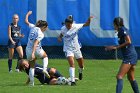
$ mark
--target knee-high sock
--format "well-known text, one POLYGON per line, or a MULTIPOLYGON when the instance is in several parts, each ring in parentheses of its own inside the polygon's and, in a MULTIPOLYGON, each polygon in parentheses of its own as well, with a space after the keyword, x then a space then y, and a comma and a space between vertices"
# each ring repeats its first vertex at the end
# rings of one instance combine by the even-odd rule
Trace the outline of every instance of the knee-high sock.
POLYGON ((132 89, 133 89, 134 93, 140 93, 138 87, 137 81, 135 79, 134 81, 130 81, 132 89))
POLYGON ((43 58, 43 70, 47 71, 46 70, 48 65, 48 57, 44 57, 46 58, 43 58))
POLYGON ((8 59, 8 65, 9 71, 12 70, 12 59, 8 59))
POLYGON ((70 66, 69 71, 70 77, 72 82, 75 82, 75 68, 71 67, 70 66))
POLYGON ((33 83, 34 83, 34 68, 30 68, 29 73, 30 82, 33 83))
POLYGON ((123 80, 121 79, 117 79, 116 92, 117 93, 122 93, 123 85, 123 80))

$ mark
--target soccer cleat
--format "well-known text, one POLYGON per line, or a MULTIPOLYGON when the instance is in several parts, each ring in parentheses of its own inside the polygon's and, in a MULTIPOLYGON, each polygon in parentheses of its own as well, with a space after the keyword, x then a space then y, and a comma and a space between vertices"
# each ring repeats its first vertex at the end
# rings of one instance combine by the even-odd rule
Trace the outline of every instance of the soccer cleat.
POLYGON ((81 73, 79 73, 79 80, 82 80, 83 76, 83 74, 81 73))
POLYGON ((9 69, 9 73, 12 73, 14 71, 10 70, 9 69))
POLYGON ((76 83, 79 79, 77 78, 75 78, 76 83))
POLYGON ((71 86, 76 86, 76 83, 75 82, 71 82, 71 86))
POLYGON ((15 72, 19 72, 19 69, 15 69, 15 72))
POLYGON ((48 72, 44 70, 43 69, 43 73, 44 73, 46 77, 50 78, 50 76, 48 72))
POLYGON ((30 86, 34 86, 34 82, 31 82, 30 80, 29 85, 30 86))
MULTIPOLYGON (((70 77, 67 79, 70 83, 71 82, 71 78, 70 77)), ((80 78, 76 78, 75 76, 75 79, 76 83, 79 79, 80 78)))

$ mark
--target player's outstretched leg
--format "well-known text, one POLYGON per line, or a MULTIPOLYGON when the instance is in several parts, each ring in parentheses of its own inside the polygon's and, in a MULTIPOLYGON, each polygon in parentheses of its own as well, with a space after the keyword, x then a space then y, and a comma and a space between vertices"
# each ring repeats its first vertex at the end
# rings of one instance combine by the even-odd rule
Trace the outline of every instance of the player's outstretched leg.
POLYGON ((139 91, 138 84, 136 80, 132 81, 130 81, 132 89, 133 89, 134 93, 140 93, 139 91))
POLYGON ((123 85, 123 79, 117 79, 116 92, 117 93, 122 93, 123 85))
POLYGON ((9 72, 12 72, 12 59, 8 59, 8 64, 9 72))
POLYGON ((75 71, 74 60, 73 56, 70 56, 67 58, 70 66, 69 68, 69 72, 71 81, 71 86, 72 86, 76 85, 75 80, 75 71))
POLYGON ((117 93, 122 93, 123 85, 123 78, 128 72, 131 66, 130 64, 125 64, 123 62, 118 73, 116 77, 117 79, 116 92, 117 93))
POLYGON ((76 85, 75 80, 75 68, 74 67, 70 67, 69 70, 71 81, 71 86, 72 86, 76 85))
POLYGON ((80 59, 77 59, 79 66, 79 70, 78 68, 79 74, 79 80, 82 80, 83 76, 83 72, 82 74, 84 68, 83 64, 84 66, 84 63, 83 58, 78 58, 80 59))
POLYGON ((131 67, 128 73, 127 72, 127 77, 129 81, 134 92, 135 93, 140 93, 139 90, 137 81, 135 79, 134 75, 135 69, 135 65, 131 66, 131 67))
POLYGON ((30 80, 29 84, 30 86, 34 86, 34 68, 30 68, 29 71, 29 76, 30 80))
POLYGON ((16 49, 16 51, 17 51, 19 56, 17 61, 16 72, 19 72, 18 66, 19 60, 23 59, 23 51, 22 46, 18 46, 16 49))
POLYGON ((11 74, 12 70, 12 60, 14 52, 14 48, 8 48, 9 54, 8 65, 9 71, 11 74))
POLYGON ((46 77, 50 78, 50 76, 48 72, 47 73, 48 60, 47 54, 44 52, 43 59, 43 73, 44 73, 46 77))
POLYGON ((34 70, 35 62, 35 60, 31 61, 28 63, 30 64, 29 75, 30 82, 29 83, 30 86, 34 86, 34 72, 35 68, 34 70))

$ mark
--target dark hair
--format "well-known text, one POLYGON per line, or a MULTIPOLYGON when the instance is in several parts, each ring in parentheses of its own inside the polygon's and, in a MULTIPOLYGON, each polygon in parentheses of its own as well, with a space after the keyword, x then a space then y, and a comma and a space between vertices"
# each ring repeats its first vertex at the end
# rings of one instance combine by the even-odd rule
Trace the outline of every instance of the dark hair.
POLYGON ((69 19, 65 19, 65 23, 73 23, 73 20, 69 19))
POLYGON ((73 17, 74 16, 70 15, 65 19, 65 23, 73 23, 73 17))
POLYGON ((119 17, 114 18, 114 21, 113 21, 115 25, 118 25, 116 26, 120 27, 124 26, 123 18, 119 17))
POLYGON ((36 27, 45 27, 43 26, 47 27, 48 25, 48 23, 46 21, 40 20, 38 22, 37 20, 36 27))

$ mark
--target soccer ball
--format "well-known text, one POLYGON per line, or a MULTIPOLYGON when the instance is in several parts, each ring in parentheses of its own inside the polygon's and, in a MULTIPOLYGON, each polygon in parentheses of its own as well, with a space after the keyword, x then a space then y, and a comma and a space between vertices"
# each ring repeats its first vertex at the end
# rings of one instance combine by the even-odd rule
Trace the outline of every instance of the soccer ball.
POLYGON ((57 82, 57 84, 62 85, 66 85, 68 81, 65 77, 58 77, 57 82))

